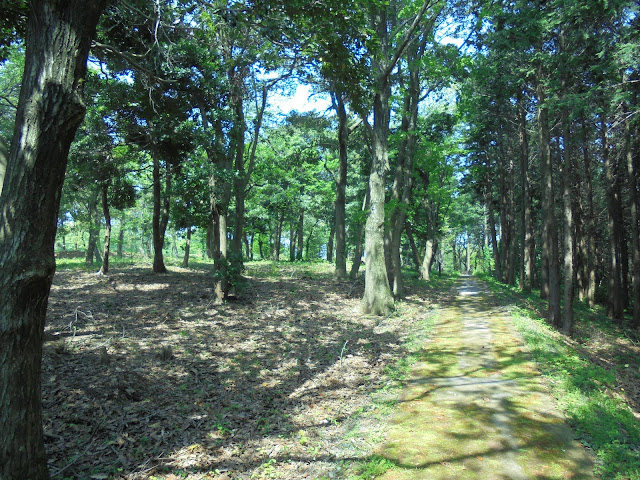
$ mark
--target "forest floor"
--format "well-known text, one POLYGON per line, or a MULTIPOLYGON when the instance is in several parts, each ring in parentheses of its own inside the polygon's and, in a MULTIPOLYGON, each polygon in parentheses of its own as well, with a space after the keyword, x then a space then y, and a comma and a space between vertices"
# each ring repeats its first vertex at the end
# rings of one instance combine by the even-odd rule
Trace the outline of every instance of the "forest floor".
MULTIPOLYGON (((486 317, 468 310, 470 322, 465 327, 450 310, 476 308, 457 299, 452 277, 443 276, 429 285, 410 278, 408 298, 387 318, 361 315, 358 308, 364 281, 336 282, 327 264, 278 264, 263 262, 248 265, 246 287, 240 299, 215 306, 210 291, 210 274, 206 267, 186 269, 171 266, 169 274, 152 275, 147 266, 112 265, 113 272, 104 277, 83 270, 58 268, 50 298, 43 366, 44 431, 53 479, 191 479, 322 479, 419 478, 406 473, 432 463, 451 475, 425 478, 486 478, 477 463, 492 458, 486 447, 512 462, 526 439, 532 425, 555 425, 560 417, 545 401, 529 400, 543 410, 534 410, 523 430, 506 427, 519 407, 496 388, 470 394, 460 412, 478 413, 486 425, 463 415, 450 419, 458 430, 451 431, 470 460, 456 459, 435 435, 419 440, 444 446, 437 452, 409 458, 397 441, 400 437, 419 439, 402 423, 421 413, 407 410, 411 398, 422 397, 428 402, 447 403, 438 395, 429 395, 433 387, 458 394, 451 379, 463 373, 469 378, 494 379, 504 387, 520 389, 540 380, 526 350, 509 330, 497 302, 491 303, 486 317), (493 347, 475 359, 473 352, 487 342, 493 347), (503 417, 491 411, 507 406, 503 417), (416 375, 441 381, 416 380, 416 375), (480 440, 486 450, 475 448, 480 440)), ((593 361, 603 363, 624 352, 628 368, 612 367, 618 398, 637 409, 640 348, 634 341, 609 334, 588 335, 579 331, 577 346, 597 353, 593 361)), ((442 432, 449 423, 445 414, 428 412, 433 430, 442 432)), ((530 478, 592 478, 587 476, 555 476, 560 469, 530 478)), ((544 383, 539 388, 531 395, 543 395, 544 383)), ((461 390, 471 389, 466 379, 461 390)))

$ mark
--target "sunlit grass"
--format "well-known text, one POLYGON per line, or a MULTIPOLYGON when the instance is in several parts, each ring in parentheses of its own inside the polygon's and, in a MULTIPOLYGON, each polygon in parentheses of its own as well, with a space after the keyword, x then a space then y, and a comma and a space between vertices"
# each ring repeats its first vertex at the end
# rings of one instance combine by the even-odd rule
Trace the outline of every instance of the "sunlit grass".
MULTIPOLYGON (((604 479, 619 480, 640 480, 640 426, 631 409, 619 394, 615 374, 590 361, 551 327, 530 307, 522 307, 525 302, 540 307, 538 298, 521 296, 513 289, 485 277, 493 289, 500 294, 503 302, 520 305, 512 309, 512 317, 516 326, 522 335, 541 371, 547 378, 553 394, 584 445, 592 449, 597 458, 597 471, 604 479)), ((577 312, 589 312, 589 317, 580 315, 580 321, 589 321, 592 327, 611 333, 613 328, 610 320, 601 314, 602 309, 587 309, 583 304, 577 303, 577 312)))

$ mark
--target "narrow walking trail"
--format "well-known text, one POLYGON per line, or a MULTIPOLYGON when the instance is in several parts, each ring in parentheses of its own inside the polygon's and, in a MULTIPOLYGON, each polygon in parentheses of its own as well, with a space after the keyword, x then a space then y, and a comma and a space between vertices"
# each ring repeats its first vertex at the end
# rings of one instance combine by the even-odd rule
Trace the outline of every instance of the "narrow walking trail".
POLYGON ((443 310, 435 325, 430 339, 421 352, 420 361, 413 367, 397 412, 393 418, 387 442, 380 453, 395 465, 382 478, 387 480, 448 479, 517 480, 540 479, 594 479, 592 462, 586 451, 573 439, 573 433, 554 406, 554 402, 505 311, 494 305, 491 292, 477 279, 463 275, 453 286, 455 297, 443 310))

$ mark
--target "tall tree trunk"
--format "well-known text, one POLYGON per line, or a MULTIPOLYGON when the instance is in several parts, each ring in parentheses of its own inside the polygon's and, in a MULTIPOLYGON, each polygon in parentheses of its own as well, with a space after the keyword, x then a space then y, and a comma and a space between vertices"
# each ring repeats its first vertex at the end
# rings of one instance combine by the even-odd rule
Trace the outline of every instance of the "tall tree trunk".
POLYGON ((435 242, 429 238, 426 242, 424 258, 420 270, 421 274, 421 278, 426 281, 430 281, 430 272, 434 259, 437 246, 437 242, 435 242))
POLYGON ((552 161, 550 147, 550 137, 548 115, 544 85, 540 82, 537 87, 538 104, 538 123, 540 147, 541 174, 544 222, 543 237, 543 249, 546 253, 548 264, 548 306, 547 321, 558 328, 561 324, 560 284, 558 240, 558 232, 556 219, 552 161))
POLYGON ((608 211, 609 215, 608 219, 609 241, 609 294, 608 313, 610 317, 620 320, 623 318, 623 301, 621 275, 621 267, 620 263, 621 255, 620 245, 618 236, 619 224, 621 220, 618 216, 618 203, 616 183, 618 179, 616 167, 613 163, 609 150, 607 119, 605 113, 601 114, 600 137, 602 149, 603 161, 605 169, 607 188, 606 194, 608 211))
MULTIPOLYGON (((296 255, 296 260, 303 260, 303 252, 302 250, 304 238, 304 210, 301 208, 299 213, 297 229, 297 239, 298 249, 296 255)), ((312 235, 310 233, 309 237, 312 235)))
POLYGON ((405 232, 407 236, 412 254, 412 258, 417 271, 419 271, 421 265, 419 252, 414 239, 412 228, 410 223, 407 219, 405 222, 405 232))
POLYGON ((336 279, 344 279, 347 277, 346 268, 346 199, 347 165, 348 157, 347 144, 349 132, 347 124, 347 116, 343 94, 333 91, 334 107, 337 112, 339 125, 338 128, 339 165, 336 183, 335 218, 336 260, 335 273, 336 279))
POLYGON ((192 233, 192 227, 188 227, 186 233, 186 239, 184 255, 182 265, 185 268, 187 268, 189 264, 190 249, 192 233))
POLYGON ((413 161, 417 139, 416 135, 418 115, 418 105, 420 96, 419 73, 419 60, 425 47, 427 36, 425 35, 419 45, 409 47, 409 70, 407 90, 405 97, 400 130, 404 135, 397 158, 397 164, 392 193, 392 199, 396 201, 396 205, 391 214, 391 281, 395 298, 404 298, 405 290, 402 278, 400 250, 402 235, 405 226, 406 214, 405 208, 410 202, 413 186, 413 161))
POLYGON ((277 263, 280 259, 281 240, 282 230, 282 226, 284 222, 284 214, 280 214, 276 221, 276 226, 274 234, 274 259, 277 263))
POLYGON ((498 280, 502 281, 502 268, 500 254, 498 248, 497 237, 495 225, 495 221, 493 203, 491 189, 491 183, 488 181, 485 203, 488 208, 489 235, 493 253, 495 268, 495 275, 498 280))
POLYGON ((164 273, 167 271, 163 259, 164 233, 162 229, 162 193, 161 182, 160 161, 156 153, 153 157, 153 215, 152 219, 153 235, 153 248, 154 250, 152 272, 156 273, 164 273))
POLYGON ((587 285, 585 293, 585 299, 588 307, 593 307, 595 303, 596 277, 596 263, 597 259, 596 252, 596 237, 595 214, 593 194, 593 180, 591 164, 591 157, 589 153, 589 145, 586 119, 582 116, 582 142, 583 156, 588 212, 587 211, 586 230, 587 243, 586 268, 587 285))
POLYGON ((522 192, 521 219, 521 256, 520 287, 526 293, 531 292, 532 286, 532 277, 534 270, 535 252, 532 248, 533 231, 533 227, 531 211, 531 200, 529 170, 529 150, 527 130, 526 107, 524 104, 523 93, 519 91, 517 100, 518 108, 519 131, 520 153, 520 161, 522 192))
POLYGON ((627 170, 627 177, 630 194, 630 208, 632 264, 632 292, 633 314, 632 324, 636 329, 640 328, 640 217, 640 198, 638 176, 638 171, 640 160, 640 138, 638 137, 640 130, 637 126, 632 136, 630 122, 628 116, 625 123, 625 143, 627 170))
POLYGON ((471 246, 470 237, 467 232, 466 237, 466 273, 469 274, 471 273, 471 246))
POLYGON ((0 442, 0 476, 3 480, 48 480, 42 425, 41 384, 42 342, 49 293, 55 270, 54 245, 60 199, 70 145, 85 113, 82 95, 88 52, 98 19, 105 5, 104 1, 87 2, 75 0, 61 1, 32 0, 27 24, 25 65, 10 152, 7 163, 0 203, 0 353, 0 422, 3 438, 0 442))
POLYGON ((99 234, 98 220, 97 205, 99 192, 96 188, 91 194, 89 201, 87 213, 88 213, 88 218, 89 236, 86 254, 85 257, 85 266, 92 266, 94 263, 94 254, 96 249, 97 237, 99 234))
POLYGON ((110 242, 111 236, 111 218, 108 200, 108 184, 106 181, 102 186, 102 207, 105 220, 105 235, 103 249, 103 256, 102 265, 98 273, 103 275, 108 273, 109 269, 110 242))
MULTIPOLYGON (((358 233, 355 244, 354 249, 354 256, 350 273, 350 278, 354 280, 357 276, 362 260, 362 252, 363 254, 362 246, 364 234, 365 224, 361 222, 358 226, 358 233)), ((370 200, 368 187, 363 200, 362 208, 362 212, 366 212, 368 209, 370 200)))
MULTIPOLYGON (((335 224, 331 224, 329 236, 327 246, 327 260, 329 263, 333 262, 334 240, 336 231, 335 224)), ((346 254, 346 249, 345 252, 346 254)))
POLYGON ((296 258, 296 235, 295 226, 293 218, 290 223, 289 238, 289 261, 294 262, 296 258))
POLYGON ((117 257, 122 259, 123 255, 124 241, 124 236, 126 220, 126 213, 122 212, 120 220, 120 226, 118 236, 117 257))
MULTIPOLYGON (((572 149, 571 127, 568 108, 565 104, 561 110, 563 129, 563 142, 564 146, 563 161, 563 201, 564 233, 563 237, 564 241, 564 256, 563 260, 564 270, 564 315, 562 321, 562 331, 567 335, 571 335, 573 327, 574 280, 573 249, 573 227, 572 204, 572 197, 571 193, 573 180, 572 157, 573 147, 572 149)), ((563 86, 566 93, 566 84, 563 78, 563 86)))

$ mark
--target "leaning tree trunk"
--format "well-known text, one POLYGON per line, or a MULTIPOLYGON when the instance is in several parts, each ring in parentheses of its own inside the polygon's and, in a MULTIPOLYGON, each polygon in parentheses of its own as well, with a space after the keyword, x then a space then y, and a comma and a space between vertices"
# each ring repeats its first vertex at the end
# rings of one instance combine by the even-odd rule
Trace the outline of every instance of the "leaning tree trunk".
POLYGON ((109 267, 110 242, 111 236, 111 221, 110 210, 108 200, 108 183, 105 182, 102 186, 102 205, 106 228, 105 231, 105 236, 103 250, 103 258, 102 265, 98 273, 102 275, 108 273, 109 267))
POLYGON ((90 43, 105 1, 88 2, 75 0, 58 1, 32 0, 27 28, 25 66, 14 131, 0 202, 0 422, 3 438, 0 442, 0 476, 3 480, 45 480, 49 478, 46 461, 42 425, 41 380, 42 340, 49 293, 55 270, 54 245, 59 204, 70 145, 85 113, 82 89, 90 43))

